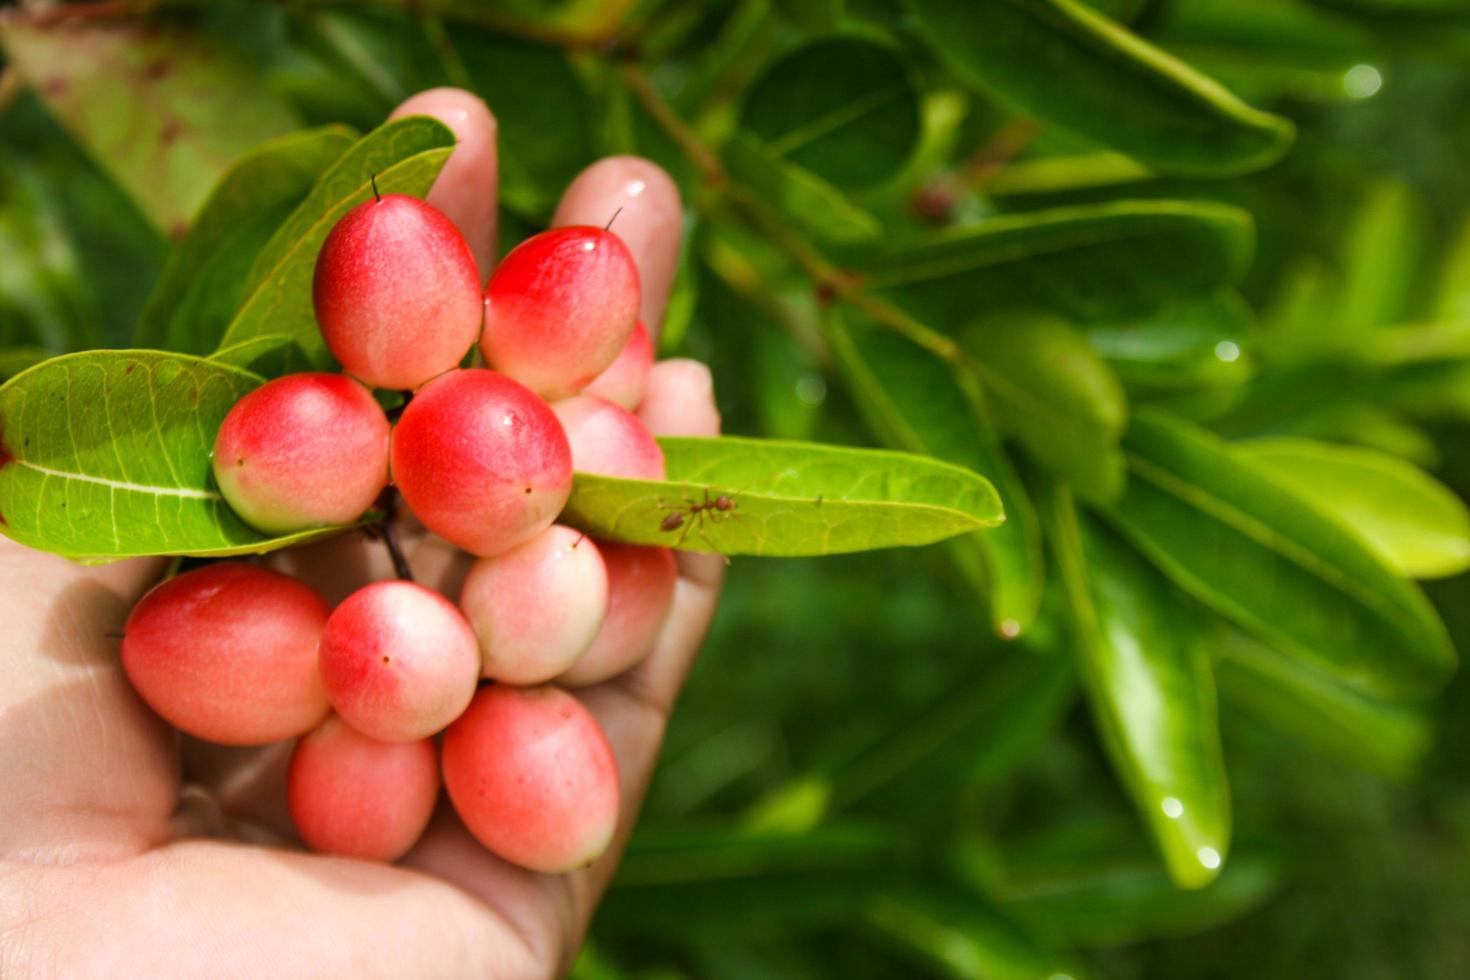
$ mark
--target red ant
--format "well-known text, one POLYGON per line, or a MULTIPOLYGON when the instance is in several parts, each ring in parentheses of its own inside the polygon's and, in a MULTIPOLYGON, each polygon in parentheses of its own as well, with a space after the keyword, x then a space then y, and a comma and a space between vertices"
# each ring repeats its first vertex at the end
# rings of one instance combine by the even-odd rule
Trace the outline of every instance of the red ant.
POLYGON ((725 515, 737 516, 738 502, 729 496, 722 493, 712 498, 706 487, 703 502, 698 502, 685 498, 686 507, 670 508, 660 502, 659 509, 671 509, 659 524, 660 531, 671 532, 684 528, 676 543, 682 546, 690 530, 698 524, 700 536, 711 550, 717 550, 705 534, 704 523, 707 514, 710 521, 717 522, 725 515))

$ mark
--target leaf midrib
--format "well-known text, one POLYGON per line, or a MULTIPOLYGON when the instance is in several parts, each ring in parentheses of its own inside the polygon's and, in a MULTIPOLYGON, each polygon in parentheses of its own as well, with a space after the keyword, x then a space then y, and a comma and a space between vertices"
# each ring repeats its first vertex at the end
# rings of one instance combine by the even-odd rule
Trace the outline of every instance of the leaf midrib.
POLYGON ((1355 600, 1387 621, 1401 624, 1403 620, 1396 605, 1381 603, 1375 590, 1359 589, 1352 578, 1339 573, 1335 567, 1273 528, 1199 486, 1190 483, 1130 451, 1124 450, 1129 466, 1138 476, 1164 492, 1201 511, 1249 538, 1268 550, 1281 555, 1328 586, 1355 600))

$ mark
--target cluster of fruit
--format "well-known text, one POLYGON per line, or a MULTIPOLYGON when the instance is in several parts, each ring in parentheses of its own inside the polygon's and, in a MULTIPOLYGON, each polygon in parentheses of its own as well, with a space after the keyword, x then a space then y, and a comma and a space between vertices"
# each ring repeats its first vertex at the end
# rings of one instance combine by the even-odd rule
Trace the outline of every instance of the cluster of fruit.
POLYGON ((654 353, 639 316, 639 275, 628 248, 608 228, 564 227, 533 236, 506 255, 483 290, 472 253, 450 220, 419 199, 377 195, 342 218, 322 246, 315 270, 314 301, 323 339, 346 373, 302 373, 273 380, 242 398, 222 421, 212 463, 221 494, 242 519, 264 532, 284 533, 357 521, 391 485, 425 527, 475 556, 456 605, 437 592, 408 580, 376 581, 332 608, 304 582, 254 564, 213 563, 166 580, 140 600, 125 625, 121 661, 135 689, 158 714, 187 734, 228 745, 251 745, 298 737, 288 781, 289 808, 302 840, 315 850, 392 861, 412 847, 429 821, 442 782, 463 823, 488 848, 511 862, 540 871, 565 871, 591 862, 609 845, 618 815, 618 776, 609 744, 592 715, 563 687, 597 683, 623 672, 648 655, 672 603, 677 567, 668 549, 596 542, 554 521, 570 494, 573 470, 644 479, 664 478, 663 452, 636 415, 654 353), (412 393, 393 423, 369 388, 412 393), (477 344, 488 368, 461 367, 477 344))

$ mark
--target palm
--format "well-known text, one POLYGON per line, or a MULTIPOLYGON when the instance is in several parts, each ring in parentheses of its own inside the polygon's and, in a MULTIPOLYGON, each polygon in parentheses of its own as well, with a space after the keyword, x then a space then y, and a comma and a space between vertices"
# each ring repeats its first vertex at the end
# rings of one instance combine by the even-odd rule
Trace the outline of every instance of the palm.
MULTIPOLYGON (((565 876, 537 875, 509 865, 484 851, 444 808, 401 868, 311 855, 294 848, 282 789, 288 746, 233 751, 180 739, 137 700, 119 669, 115 638, 131 604, 162 570, 155 561, 133 561, 91 570, 5 542, 0 547, 0 610, 7 624, 10 667, 0 700, 0 783, 7 787, 8 817, 0 826, 0 974, 133 975, 470 975, 532 977, 553 975, 568 963, 629 832, 655 758, 668 710, 713 613, 722 571, 718 558, 683 555, 674 609, 652 657, 621 677, 580 692, 608 734, 620 765, 624 807, 617 846, 589 869, 565 876)), ((656 330, 677 251, 678 201, 666 179, 643 161, 608 160, 572 186, 557 213, 557 223, 602 221, 621 205, 619 228, 638 259, 645 284, 644 319, 656 330)), ((410 100, 403 110, 435 114, 458 130, 460 144, 432 197, 458 223, 483 263, 491 252, 495 161, 493 124, 464 94, 438 90, 410 100)), ((392 574, 382 545, 351 535, 277 558, 335 601, 360 584, 392 574)), ((705 377, 689 363, 670 362, 654 369, 648 422, 655 431, 712 434, 717 422, 705 377)), ((400 522, 399 533, 418 580, 451 593, 468 559, 408 520, 400 522)))

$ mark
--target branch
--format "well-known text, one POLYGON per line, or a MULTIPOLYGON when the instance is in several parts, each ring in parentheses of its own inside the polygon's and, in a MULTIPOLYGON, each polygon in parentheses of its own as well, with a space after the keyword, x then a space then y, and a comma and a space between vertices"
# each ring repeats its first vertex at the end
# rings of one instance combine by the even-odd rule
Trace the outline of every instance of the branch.
POLYGON ((660 127, 699 170, 708 185, 713 189, 723 188, 728 180, 723 165, 717 156, 682 119, 652 85, 643 69, 632 61, 623 61, 619 67, 621 76, 635 97, 660 127))
POLYGON ((842 301, 861 311, 880 324, 899 333, 953 365, 964 365, 967 360, 957 342, 920 322, 887 301, 863 291, 861 275, 835 265, 785 221, 771 214, 764 202, 750 190, 730 181, 716 153, 706 145, 651 85, 640 66, 626 62, 619 67, 626 82, 653 119, 697 167, 717 196, 714 204, 726 206, 780 249, 811 279, 820 302, 842 301))

